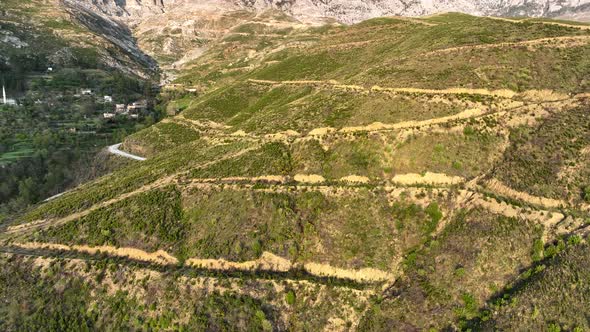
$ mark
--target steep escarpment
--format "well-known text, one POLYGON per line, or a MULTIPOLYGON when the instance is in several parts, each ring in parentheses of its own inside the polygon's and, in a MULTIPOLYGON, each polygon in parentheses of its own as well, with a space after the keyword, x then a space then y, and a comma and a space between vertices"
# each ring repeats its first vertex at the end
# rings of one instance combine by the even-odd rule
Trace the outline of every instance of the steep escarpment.
POLYGON ((76 21, 87 28, 94 33, 121 50, 121 52, 130 60, 126 61, 119 61, 107 59, 108 64, 122 71, 132 71, 136 74, 145 78, 156 73, 158 65, 151 57, 147 55, 139 47, 131 31, 127 25, 89 7, 81 5, 79 1, 62 1, 63 8, 69 13, 72 20, 76 21))
MULTIPOLYGON (((69 6, 79 6, 96 13, 101 13, 109 16, 122 18, 137 17, 141 17, 145 15, 160 14, 164 12, 164 0, 143 0, 131 1, 105 0, 85 0, 81 1, 67 0, 62 0, 63 3, 69 6)), ((167 6, 169 1, 166 1, 167 6)), ((174 0, 170 1, 170 2, 174 2, 174 0)))
MULTIPOLYGON (((3 37, 1 46, 8 48, 3 53, 2 57, 10 57, 12 53, 31 53, 36 46, 42 46, 37 51, 39 58, 48 58, 39 61, 46 62, 48 66, 70 66, 75 65, 76 59, 80 60, 83 56, 74 54, 76 49, 84 49, 87 57, 91 54, 97 58, 91 61, 85 60, 87 64, 95 60, 106 68, 115 68, 120 71, 145 78, 156 75, 158 65, 142 52, 137 46, 127 26, 76 5, 72 2, 51 1, 47 2, 35 1, 7 1, 0 14, 3 21, 3 26, 0 30, 3 37)), ((38 71, 43 68, 34 68, 38 71)))

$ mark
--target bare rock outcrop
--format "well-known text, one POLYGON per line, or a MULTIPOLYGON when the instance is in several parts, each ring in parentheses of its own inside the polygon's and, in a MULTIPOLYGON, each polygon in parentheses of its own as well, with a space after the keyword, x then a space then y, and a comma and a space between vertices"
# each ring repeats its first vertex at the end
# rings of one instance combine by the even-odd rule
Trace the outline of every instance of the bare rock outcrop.
POLYGON ((551 17, 561 17, 577 19, 588 19, 590 11, 590 0, 445 0, 439 1, 423 0, 319 0, 169 0, 84 0, 76 2, 81 5, 108 15, 126 20, 135 21, 151 16, 173 11, 191 12, 197 10, 214 11, 218 10, 227 11, 245 9, 257 12, 272 8, 281 10, 303 21, 311 21, 327 17, 336 19, 344 23, 355 23, 369 18, 392 15, 407 16, 419 16, 452 11, 476 15, 512 16, 551 17))

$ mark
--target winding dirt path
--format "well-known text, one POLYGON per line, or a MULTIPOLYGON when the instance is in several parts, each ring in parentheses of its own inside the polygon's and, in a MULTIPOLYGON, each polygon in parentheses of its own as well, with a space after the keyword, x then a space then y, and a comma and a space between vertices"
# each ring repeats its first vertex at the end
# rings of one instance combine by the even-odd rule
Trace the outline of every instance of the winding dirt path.
POLYGON ((407 174, 398 174, 393 177, 392 182, 399 184, 406 185, 416 185, 420 184, 437 185, 452 185, 461 183, 466 182, 464 178, 457 176, 450 176, 445 174, 439 173, 435 173, 427 172, 424 174, 409 173, 407 174))
POLYGON ((130 258, 131 259, 165 265, 175 264, 179 263, 177 259, 163 250, 159 250, 151 253, 135 248, 124 247, 120 248, 109 246, 100 246, 74 245, 70 246, 61 244, 51 243, 27 242, 25 243, 11 243, 10 246, 25 249, 38 249, 62 251, 73 251, 95 255, 102 253, 105 253, 113 256, 130 258))
POLYGON ((85 210, 76 212, 62 218, 38 220, 9 227, 3 234, 10 235, 17 234, 53 226, 57 226, 83 217, 98 209, 109 206, 128 198, 154 189, 163 187, 172 183, 176 183, 179 178, 194 169, 203 168, 230 159, 238 157, 246 153, 259 148, 257 145, 217 159, 193 167, 189 170, 184 170, 168 176, 159 179, 151 183, 142 186, 136 189, 122 194, 116 197, 96 204, 85 210))
POLYGON ((543 38, 518 42, 507 42, 488 44, 467 45, 463 46, 440 49, 419 54, 418 57, 423 56, 429 56, 471 50, 477 50, 512 47, 539 47, 539 46, 551 48, 566 48, 587 45, 590 41, 590 36, 563 36, 559 37, 543 38))
POLYGON ((366 132, 372 132, 388 130, 407 129, 405 128, 423 127, 446 123, 453 121, 472 118, 487 114, 484 110, 475 108, 473 109, 468 109, 459 113, 452 115, 420 121, 406 121, 389 124, 384 124, 380 122, 376 122, 366 126, 344 127, 337 131, 343 133, 366 132))
POLYGON ((485 187, 493 192, 497 193, 504 196, 514 199, 521 200, 528 203, 548 208, 555 208, 564 207, 569 205, 566 201, 548 198, 544 197, 534 196, 527 193, 518 191, 511 188, 496 179, 492 179, 487 181, 485 187))
POLYGON ((549 25, 554 25, 583 30, 590 30, 590 25, 576 24, 569 24, 560 22, 544 21, 533 21, 527 18, 528 19, 513 19, 501 17, 489 16, 487 18, 495 20, 504 21, 512 23, 516 23, 520 24, 525 23, 542 24, 549 25))
MULTIPOLYGON (((287 259, 264 251, 260 258, 255 260, 239 262, 228 261, 224 259, 209 259, 191 258, 185 261, 186 266, 218 271, 254 271, 287 272, 301 268, 311 275, 318 277, 328 277, 355 281, 361 283, 369 283, 391 281, 396 277, 388 272, 372 268, 352 269, 345 269, 315 262, 299 263, 293 263, 287 259)), ((177 265, 179 262, 177 258, 162 250, 147 252, 140 249, 127 247, 119 248, 108 246, 66 245, 54 243, 26 242, 22 243, 10 243, 8 247, 24 249, 36 249, 71 252, 78 252, 93 255, 104 253, 113 256, 163 265, 177 265)))
POLYGON ((459 95, 466 94, 492 96, 503 98, 512 98, 518 94, 517 92, 505 89, 501 90, 474 89, 462 88, 434 89, 409 88, 397 87, 387 87, 373 86, 369 89, 359 85, 349 84, 342 84, 334 80, 291 80, 279 81, 252 79, 248 79, 248 82, 255 84, 268 85, 290 85, 313 86, 317 87, 326 86, 335 89, 362 92, 376 92, 414 94, 443 95, 459 95))

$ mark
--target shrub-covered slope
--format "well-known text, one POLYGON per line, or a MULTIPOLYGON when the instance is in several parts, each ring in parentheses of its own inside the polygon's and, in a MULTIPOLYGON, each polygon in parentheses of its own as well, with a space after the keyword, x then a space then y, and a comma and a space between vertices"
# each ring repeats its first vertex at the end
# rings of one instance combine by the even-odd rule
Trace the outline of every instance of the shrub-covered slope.
MULTIPOLYGON (((497 20, 453 13, 420 19, 380 18, 349 26, 331 25, 312 27, 272 14, 254 17, 211 43, 204 55, 181 67, 177 81, 164 87, 159 100, 171 117, 126 139, 122 148, 148 158, 84 185, 59 198, 23 212, 1 235, 6 259, 40 267, 27 283, 5 283, 6 287, 34 292, 46 283, 58 285, 68 281, 107 278, 104 286, 92 282, 84 286, 92 297, 92 315, 75 318, 97 326, 119 326, 125 316, 130 328, 197 329, 208 324, 211 330, 379 330, 512 329, 584 327, 580 306, 567 306, 563 300, 587 296, 587 279, 562 278, 551 286, 564 292, 560 321, 555 304, 539 302, 535 322, 513 319, 548 281, 559 274, 583 275, 584 264, 568 264, 585 245, 590 209, 586 179, 589 144, 587 140, 590 36, 587 30, 555 22, 497 20), (523 307, 495 305, 513 288, 523 307), (115 295, 121 314, 106 310, 115 295), (166 307, 154 302, 156 296, 164 297, 166 307), (148 311, 127 309, 130 303, 148 311), (49 256, 57 263, 45 263, 49 256)), ((38 319, 28 311, 5 313, 14 327, 24 319, 38 319)), ((6 273, 18 268, 8 263, 6 273)))

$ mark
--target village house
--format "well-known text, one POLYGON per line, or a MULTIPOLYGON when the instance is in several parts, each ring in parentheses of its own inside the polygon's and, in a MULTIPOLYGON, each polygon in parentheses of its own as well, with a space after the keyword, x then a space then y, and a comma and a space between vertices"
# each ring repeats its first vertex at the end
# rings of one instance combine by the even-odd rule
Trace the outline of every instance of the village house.
POLYGON ((106 119, 114 118, 115 117, 115 113, 111 113, 108 112, 104 113, 103 112, 103 117, 106 119))
POLYGON ((113 100, 112 96, 104 96, 104 102, 107 103, 112 103, 113 101, 113 100))
POLYGON ((16 100, 11 98, 7 98, 4 104, 7 105, 12 106, 16 106, 18 104, 16 100))
POLYGON ((130 112, 135 112, 143 110, 147 108, 147 101, 143 100, 141 101, 137 101, 128 106, 127 109, 130 112))
POLYGON ((125 104, 116 104, 115 107, 115 112, 118 113, 126 113, 127 111, 127 105, 125 104))

